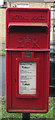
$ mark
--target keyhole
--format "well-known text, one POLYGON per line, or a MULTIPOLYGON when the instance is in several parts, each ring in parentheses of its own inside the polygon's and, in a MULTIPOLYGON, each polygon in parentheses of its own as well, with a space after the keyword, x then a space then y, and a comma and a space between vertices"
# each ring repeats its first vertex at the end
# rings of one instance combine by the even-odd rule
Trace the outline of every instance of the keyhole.
POLYGON ((15 82, 16 84, 16 80, 15 78, 15 82))

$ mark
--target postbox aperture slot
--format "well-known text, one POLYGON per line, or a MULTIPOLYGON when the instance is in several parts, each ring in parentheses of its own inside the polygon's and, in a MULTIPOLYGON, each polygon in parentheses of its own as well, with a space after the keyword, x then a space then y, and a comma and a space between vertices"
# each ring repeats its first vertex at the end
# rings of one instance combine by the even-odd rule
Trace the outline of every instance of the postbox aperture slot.
POLYGON ((30 32, 34 31, 41 32, 45 32, 48 27, 49 26, 45 23, 24 23, 26 24, 22 23, 9 23, 8 27, 10 32, 23 32, 30 31, 28 32, 32 31, 30 32))
POLYGON ((46 32, 47 31, 47 27, 42 26, 44 27, 38 26, 40 27, 36 26, 10 26, 9 29, 10 32, 20 32, 18 33, 23 32, 23 33, 26 32, 34 32, 32 31, 39 32, 46 32))

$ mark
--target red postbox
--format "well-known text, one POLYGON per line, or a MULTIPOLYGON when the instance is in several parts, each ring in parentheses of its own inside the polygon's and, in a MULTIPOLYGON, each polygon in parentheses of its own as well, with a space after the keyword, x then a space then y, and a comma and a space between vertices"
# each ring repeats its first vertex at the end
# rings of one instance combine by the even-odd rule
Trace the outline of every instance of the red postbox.
POLYGON ((50 10, 46 8, 8 8, 6 11, 6 99, 7 111, 9 112, 34 113, 45 113, 48 111, 48 107, 49 89, 49 65, 50 47, 50 10))

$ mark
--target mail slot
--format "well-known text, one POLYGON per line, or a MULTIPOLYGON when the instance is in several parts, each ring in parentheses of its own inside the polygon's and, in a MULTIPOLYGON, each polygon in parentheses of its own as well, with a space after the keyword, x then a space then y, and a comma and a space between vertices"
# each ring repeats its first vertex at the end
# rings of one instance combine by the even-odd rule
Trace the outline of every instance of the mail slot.
POLYGON ((30 113, 44 113, 48 112, 48 108, 49 90, 49 65, 50 47, 50 10, 46 8, 45 9, 43 8, 7 8, 6 13, 6 106, 7 112, 11 112, 30 113))

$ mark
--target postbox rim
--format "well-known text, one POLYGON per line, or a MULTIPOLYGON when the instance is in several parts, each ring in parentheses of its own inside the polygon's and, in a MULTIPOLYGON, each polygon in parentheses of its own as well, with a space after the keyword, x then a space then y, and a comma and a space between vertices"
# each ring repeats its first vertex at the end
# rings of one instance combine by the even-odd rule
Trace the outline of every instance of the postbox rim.
POLYGON ((11 27, 18 26, 16 27, 21 26, 30 26, 43 27, 47 27, 49 26, 45 23, 41 23, 33 22, 35 23, 25 22, 26 23, 22 22, 13 22, 15 23, 11 22, 8 24, 8 28, 11 27))
POLYGON ((10 10, 29 10, 27 11, 31 10, 35 10, 33 11, 37 10, 41 11, 40 10, 42 11, 43 9, 45 12, 45 10, 50 12, 50 9, 48 8, 18 8, 10 7, 12 8, 8 7, 10 8, 6 8, 6 12, 10 10))

